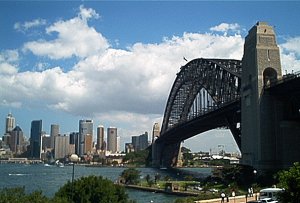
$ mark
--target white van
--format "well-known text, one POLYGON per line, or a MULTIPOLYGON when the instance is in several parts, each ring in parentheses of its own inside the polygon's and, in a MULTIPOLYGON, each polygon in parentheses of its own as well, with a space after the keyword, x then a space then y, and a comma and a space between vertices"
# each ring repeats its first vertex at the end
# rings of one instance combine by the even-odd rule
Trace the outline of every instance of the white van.
POLYGON ((278 200, 277 195, 278 193, 283 191, 283 189, 279 188, 267 188, 260 190, 259 200, 260 199, 261 200, 266 198, 270 198, 275 201, 276 200, 278 200))

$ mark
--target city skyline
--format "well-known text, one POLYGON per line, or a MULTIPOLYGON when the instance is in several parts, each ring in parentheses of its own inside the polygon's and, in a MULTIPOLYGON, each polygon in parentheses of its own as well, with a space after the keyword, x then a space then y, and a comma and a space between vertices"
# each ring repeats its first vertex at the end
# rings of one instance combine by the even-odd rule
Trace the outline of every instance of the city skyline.
MULTIPOLYGON (((274 26, 281 53, 282 72, 295 72, 300 70, 300 28, 297 24, 300 6, 299 2, 155 2, 30 2, 0 1, 1 28, 0 33, 0 102, 0 117, 4 119, 10 111, 14 114, 17 124, 22 128, 26 137, 30 137, 30 121, 43 119, 43 130, 50 132, 50 124, 60 124, 62 134, 76 131, 79 119, 92 119, 96 125, 113 126, 118 127, 118 134, 124 142, 129 142, 132 135, 138 135, 146 131, 150 133, 154 123, 161 123, 167 98, 176 75, 182 65, 186 64, 185 57, 188 61, 199 57, 241 59, 244 41, 247 31, 258 21, 265 21, 274 26)), ((191 148, 200 150, 206 146, 228 143, 234 149, 230 135, 224 131, 214 131, 205 133, 184 142, 191 148)), ((0 121, 0 132, 4 133, 5 124, 0 121)))

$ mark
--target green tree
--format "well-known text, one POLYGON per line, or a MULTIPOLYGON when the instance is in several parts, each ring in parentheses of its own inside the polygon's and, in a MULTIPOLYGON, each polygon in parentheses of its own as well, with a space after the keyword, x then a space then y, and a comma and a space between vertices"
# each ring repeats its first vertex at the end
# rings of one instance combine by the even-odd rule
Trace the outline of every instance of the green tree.
POLYGON ((299 203, 300 201, 300 163, 298 162, 297 162, 288 170, 286 170, 278 172, 278 178, 279 182, 278 186, 285 189, 284 190, 283 192, 278 194, 279 197, 282 202, 299 203))
POLYGON ((29 194, 26 194, 25 192, 25 188, 23 187, 19 187, 15 188, 5 188, 0 190, 0 203, 21 203, 19 202, 26 203, 49 203, 50 201, 48 198, 43 195, 41 191, 36 191, 29 194))
POLYGON ((133 168, 129 168, 125 170, 124 170, 121 175, 121 177, 125 180, 125 184, 138 184, 140 179, 140 171, 136 170, 138 169, 133 168))
POLYGON ((73 184, 69 181, 62 187, 58 191, 55 195, 54 200, 57 199, 63 202, 63 200, 68 200, 74 203, 93 203, 108 202, 125 203, 129 202, 128 197, 123 186, 116 185, 111 181, 100 176, 89 176, 87 177, 83 177, 79 179, 74 181, 73 184))

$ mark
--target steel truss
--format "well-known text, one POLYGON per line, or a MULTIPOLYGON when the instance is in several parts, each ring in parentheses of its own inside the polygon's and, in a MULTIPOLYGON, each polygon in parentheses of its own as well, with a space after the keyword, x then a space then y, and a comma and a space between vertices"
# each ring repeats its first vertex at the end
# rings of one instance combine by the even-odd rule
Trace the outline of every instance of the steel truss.
MULTIPOLYGON (((195 59, 191 61, 184 66, 182 66, 180 71, 177 75, 169 96, 166 107, 161 131, 161 135, 180 124, 201 116, 225 106, 240 99, 241 73, 242 69, 240 60, 220 59, 207 59, 202 58, 198 59, 195 59)), ((229 121, 229 128, 232 127, 231 121, 229 121)))

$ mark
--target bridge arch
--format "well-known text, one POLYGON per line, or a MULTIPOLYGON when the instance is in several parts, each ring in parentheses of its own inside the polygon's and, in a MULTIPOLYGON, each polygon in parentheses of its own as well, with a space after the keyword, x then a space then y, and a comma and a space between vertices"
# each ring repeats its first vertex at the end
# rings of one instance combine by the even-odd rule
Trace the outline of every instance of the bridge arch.
POLYGON ((183 123, 214 110, 215 110, 229 103, 240 99, 241 61, 237 60, 223 59, 207 59, 202 58, 198 59, 195 59, 191 61, 184 66, 182 66, 180 72, 178 73, 170 93, 165 110, 161 133, 162 136, 167 131, 179 124, 183 123))

